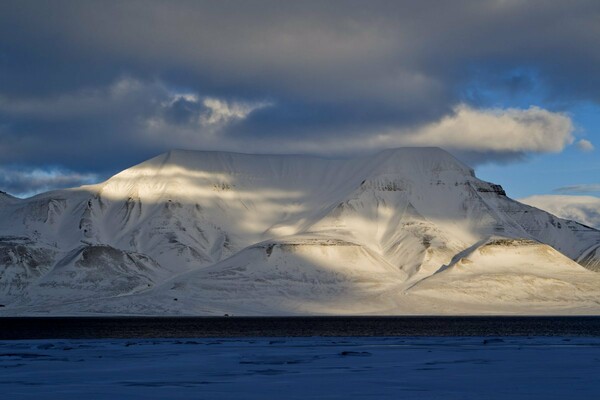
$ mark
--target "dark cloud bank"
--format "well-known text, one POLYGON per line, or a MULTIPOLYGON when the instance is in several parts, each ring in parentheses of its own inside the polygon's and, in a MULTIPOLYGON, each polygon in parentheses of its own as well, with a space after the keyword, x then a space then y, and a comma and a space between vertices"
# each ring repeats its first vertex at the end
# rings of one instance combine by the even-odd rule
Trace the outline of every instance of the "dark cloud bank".
POLYGON ((600 3, 596 1, 501 1, 338 1, 334 2, 228 1, 218 2, 168 1, 4 1, 0 3, 0 168, 0 189, 15 193, 25 193, 67 183, 55 176, 71 177, 69 184, 102 177, 170 148, 215 149, 259 152, 347 154, 402 145, 441 145, 475 162, 515 159, 531 152, 559 151, 573 141, 570 119, 561 112, 569 102, 600 102, 600 3), (542 86, 547 109, 495 109, 484 93, 517 96, 542 86), (56 172, 46 183, 37 168, 56 172), (38 176, 27 186, 26 177, 38 176))

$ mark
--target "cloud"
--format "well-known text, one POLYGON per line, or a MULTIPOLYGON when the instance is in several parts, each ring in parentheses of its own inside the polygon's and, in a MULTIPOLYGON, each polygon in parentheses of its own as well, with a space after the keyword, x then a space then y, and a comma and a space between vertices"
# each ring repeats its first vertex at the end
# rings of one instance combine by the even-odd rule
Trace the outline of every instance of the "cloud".
POLYGON ((346 137, 341 140, 336 136, 326 135, 316 142, 293 137, 281 138, 269 145, 266 139, 257 144, 264 150, 273 151, 281 145, 289 151, 332 154, 339 153, 353 153, 378 150, 391 147, 414 146, 437 146, 460 152, 473 152, 492 155, 496 153, 505 157, 509 154, 517 155, 524 152, 543 153, 560 151, 573 142, 573 123, 567 114, 551 112, 535 106, 525 109, 476 109, 460 103, 452 113, 436 121, 420 126, 407 128, 403 127, 389 127, 363 132, 346 132, 346 137))
POLYGON ((231 125, 242 121, 257 110, 269 107, 273 103, 263 100, 251 100, 223 99, 191 91, 184 92, 173 89, 160 80, 144 81, 124 75, 103 87, 88 87, 54 96, 33 96, 12 101, 0 96, 0 117, 11 122, 7 126, 0 126, 0 159, 4 164, 27 163, 39 166, 53 165, 59 159, 65 168, 73 170, 82 169, 108 171, 114 171, 175 147, 203 148, 205 141, 211 141, 213 148, 217 142, 213 136, 231 125))
POLYGON ((0 97, 0 114, 11 120, 10 126, 0 130, 0 157, 6 164, 23 163, 26 157, 38 167, 55 164, 59 158, 66 170, 96 170, 101 177, 172 148, 242 151, 261 153, 308 153, 332 155, 355 154, 402 146, 439 146, 450 150, 469 162, 476 163, 519 159, 524 153, 558 152, 572 141, 573 123, 567 115, 534 107, 526 109, 477 109, 461 103, 447 114, 432 122, 407 126, 382 117, 378 124, 362 123, 354 118, 343 108, 324 117, 317 115, 310 132, 301 132, 308 126, 300 124, 300 132, 293 122, 298 110, 303 121, 305 109, 278 103, 265 99, 218 98, 212 95, 190 90, 184 91, 171 88, 160 80, 144 81, 124 75, 103 87, 87 88, 50 97, 22 97, 14 103, 0 97), (342 123, 338 118, 349 120, 342 123))
POLYGON ((600 229, 600 198, 591 196, 545 195, 537 195, 518 200, 521 202, 544 210, 562 218, 576 221, 595 228, 600 229))
POLYGON ((584 152, 592 152, 595 148, 593 144, 589 141, 585 139, 580 139, 577 143, 577 148, 580 150, 584 152))
POLYGON ((461 105, 456 108, 454 113, 432 124, 427 125, 412 134, 407 135, 408 142, 415 145, 431 145, 464 150, 510 152, 558 152, 573 141, 573 125, 571 120, 566 114, 554 113, 534 106, 524 110, 518 109, 492 109, 476 110, 465 105, 461 105))
POLYGON ((145 82, 126 76, 116 79, 105 86, 89 87, 84 87, 71 92, 63 92, 48 96, 34 96, 13 98, 0 94, 0 113, 6 117, 17 121, 21 118, 46 120, 53 121, 64 119, 104 117, 108 114, 117 112, 125 108, 131 109, 136 104, 141 105, 145 103, 154 101, 159 96, 168 96, 168 89, 161 83, 156 81, 152 82, 145 82))
POLYGON ((205 126, 222 126, 236 121, 245 119, 249 114, 256 110, 273 105, 269 102, 257 102, 253 103, 249 102, 235 102, 222 100, 215 98, 208 97, 204 98, 202 103, 207 111, 203 113, 200 119, 201 124, 205 126))
POLYGON ((163 111, 161 117, 167 119, 169 123, 184 123, 206 127, 217 128, 222 128, 232 123, 246 119, 251 113, 262 108, 268 107, 274 104, 268 101, 257 101, 253 102, 249 101, 227 100, 208 96, 202 97, 196 93, 173 93, 167 94, 165 89, 167 100, 162 102, 163 111))
POLYGON ((571 185, 558 188, 553 191, 561 193, 585 193, 600 192, 600 184, 578 184, 576 185, 571 185))
MULTIPOLYGON (((538 71, 553 91, 598 99, 600 81, 591 72, 596 70, 598 51, 595 46, 600 29, 597 23, 600 7, 594 0, 577 0, 570 2, 534 0, 529 2, 499 0, 475 3, 466 0, 449 3, 436 1, 385 1, 332 3, 309 1, 284 4, 274 0, 255 2, 238 1, 218 2, 107 1, 103 3, 60 1, 49 3, 4 1, 0 14, 0 44, 5 52, 3 87, 14 93, 26 91, 54 91, 78 86, 104 83, 127 70, 138 77, 160 76, 170 81, 204 87, 208 91, 252 91, 257 98, 274 93, 317 102, 335 102, 350 98, 361 98, 381 104, 393 102, 405 106, 418 102, 421 106, 451 100, 453 89, 471 76, 475 66, 486 82, 499 70, 527 65, 538 71)), ((506 83, 512 88, 528 88, 518 77, 506 83)))
POLYGON ((174 147, 284 153, 295 152, 340 153, 372 151, 383 147, 407 145, 440 145, 477 162, 515 160, 531 152, 557 152, 572 141, 572 123, 564 113, 570 102, 600 102, 600 47, 596 44, 600 33, 600 5, 596 0, 552 1, 393 1, 299 2, 261 1, 195 2, 131 1, 79 2, 57 0, 52 2, 0 1, 0 165, 19 164, 37 167, 59 164, 70 171, 94 171, 103 176, 174 147), (525 97, 533 90, 546 102, 539 107, 503 108, 494 102, 496 92, 525 97))
POLYGON ((63 169, 59 167, 51 167, 46 169, 36 168, 26 168, 14 166, 10 167, 0 167, 0 190, 7 192, 18 197, 28 197, 37 193, 57 188, 65 188, 95 183, 100 178, 95 174, 91 173, 83 174, 63 169))

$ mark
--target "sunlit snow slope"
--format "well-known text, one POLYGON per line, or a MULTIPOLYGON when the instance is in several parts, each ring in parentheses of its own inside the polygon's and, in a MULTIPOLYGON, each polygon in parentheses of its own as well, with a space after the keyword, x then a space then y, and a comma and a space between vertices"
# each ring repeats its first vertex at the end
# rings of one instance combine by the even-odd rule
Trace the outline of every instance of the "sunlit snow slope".
POLYGON ((293 314, 593 313, 600 313, 600 274, 592 272, 600 263, 600 232, 509 199, 500 186, 478 180, 470 168, 438 148, 402 148, 356 159, 328 159, 305 156, 252 155, 218 152, 172 151, 128 169, 101 184, 47 193, 23 200, 0 193, 0 302, 2 315, 103 313, 118 314, 282 315, 293 314))

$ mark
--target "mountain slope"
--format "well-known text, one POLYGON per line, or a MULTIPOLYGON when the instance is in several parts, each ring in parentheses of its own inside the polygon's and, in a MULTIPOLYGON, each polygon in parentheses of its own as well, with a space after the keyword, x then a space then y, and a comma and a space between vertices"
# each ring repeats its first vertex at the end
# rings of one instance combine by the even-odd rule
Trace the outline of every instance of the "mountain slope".
MULTIPOLYGON (((416 302, 419 285, 429 285, 450 273, 443 271, 462 252, 495 236, 547 244, 558 251, 551 257, 527 254, 539 266, 570 258, 594 270, 599 263, 600 232, 509 199, 500 186, 478 180, 470 168, 438 148, 409 148, 388 150, 372 156, 353 159, 328 159, 305 156, 252 155, 218 152, 171 151, 133 167, 100 184, 46 193, 24 200, 0 196, 0 301, 2 313, 52 312, 57 313, 100 312, 123 313, 213 313, 286 314, 311 313, 426 313, 437 308, 438 297, 429 295, 423 304, 416 302)), ((582 273, 592 283, 600 276, 571 261, 566 268, 577 268, 577 286, 582 273)), ((526 268, 530 261, 514 258, 514 268, 526 268)), ((564 309, 568 298, 560 304, 548 303, 550 308, 564 309)), ((472 312, 477 312, 484 299, 476 301, 472 312)))

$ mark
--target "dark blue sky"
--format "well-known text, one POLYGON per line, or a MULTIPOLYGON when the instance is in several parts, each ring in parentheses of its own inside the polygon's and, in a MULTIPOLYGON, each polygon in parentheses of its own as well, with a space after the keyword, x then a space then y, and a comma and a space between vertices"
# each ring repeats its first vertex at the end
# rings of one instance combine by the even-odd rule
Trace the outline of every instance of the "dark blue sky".
POLYGON ((596 1, 495 1, 335 1, 327 2, 235 1, 213 2, 187 1, 4 1, 0 3, 0 189, 22 196, 44 190, 93 182, 171 148, 216 149, 264 153, 358 154, 391 147, 432 145, 446 148, 476 167, 482 177, 502 183, 513 197, 550 192, 562 187, 571 192, 588 192, 597 187, 600 165, 594 145, 598 140, 600 89, 600 3, 596 1))

